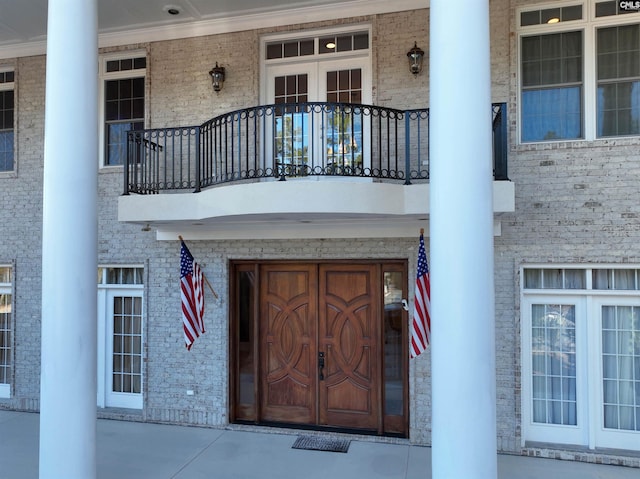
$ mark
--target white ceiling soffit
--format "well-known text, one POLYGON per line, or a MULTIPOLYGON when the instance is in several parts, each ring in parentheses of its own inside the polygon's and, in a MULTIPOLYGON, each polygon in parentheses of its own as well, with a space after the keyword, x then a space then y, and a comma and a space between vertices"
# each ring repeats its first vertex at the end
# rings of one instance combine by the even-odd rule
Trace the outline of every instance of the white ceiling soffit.
MULTIPOLYGON (((98 0, 99 46, 104 47, 181 38, 319 21, 424 8, 428 8, 429 0, 304 0, 298 1, 272 0, 98 0), (168 14, 170 9, 179 10, 179 15, 168 14)), ((1 8, 0 21, 0 59, 43 54, 46 50, 47 0, 30 0, 21 2, 16 1, 4 2, 1 8)))

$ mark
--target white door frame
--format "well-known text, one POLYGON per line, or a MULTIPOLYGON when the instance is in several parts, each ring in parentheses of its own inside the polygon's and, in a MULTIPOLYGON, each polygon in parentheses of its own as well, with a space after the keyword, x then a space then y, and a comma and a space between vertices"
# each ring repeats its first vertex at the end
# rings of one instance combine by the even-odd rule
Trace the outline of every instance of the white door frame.
POLYGON ((585 319, 585 297, 572 295, 528 294, 522 300, 522 347, 521 351, 522 421, 523 430, 522 437, 522 446, 525 447, 525 441, 578 445, 589 445, 588 404, 589 399, 587 375, 588 368, 587 359, 587 325, 585 319), (533 419, 533 398, 531 345, 532 341, 532 318, 531 309, 534 304, 550 304, 571 305, 575 306, 576 378, 576 425, 566 425, 535 423, 533 419))
POLYGON ((117 297, 130 297, 141 298, 142 313, 141 338, 141 362, 143 357, 144 331, 144 292, 142 287, 123 287, 119 285, 118 287, 98 288, 98 337, 97 406, 102 407, 116 407, 136 409, 143 409, 144 369, 141 364, 142 380, 141 393, 125 393, 113 391, 113 320, 113 300, 117 297))
POLYGON ((593 383, 591 389, 594 400, 592 401, 591 416, 594 432, 595 447, 632 450, 638 450, 640 442, 640 431, 616 429, 605 429, 604 424, 604 389, 602 316, 602 306, 631 306, 640 307, 640 298, 636 296, 618 296, 608 295, 593 297, 592 302, 592 309, 593 332, 590 347, 593 352, 590 356, 591 362, 589 371, 598 372, 597 376, 592 373, 593 383))

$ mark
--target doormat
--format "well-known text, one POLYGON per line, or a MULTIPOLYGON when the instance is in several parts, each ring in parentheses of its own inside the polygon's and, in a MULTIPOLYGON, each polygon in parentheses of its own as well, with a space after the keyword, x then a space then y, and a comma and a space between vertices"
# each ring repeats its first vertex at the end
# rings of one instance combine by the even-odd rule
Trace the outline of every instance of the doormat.
POLYGON ((316 436, 299 436, 294 443, 292 447, 294 449, 312 450, 347 453, 350 445, 350 440, 327 438, 316 436))

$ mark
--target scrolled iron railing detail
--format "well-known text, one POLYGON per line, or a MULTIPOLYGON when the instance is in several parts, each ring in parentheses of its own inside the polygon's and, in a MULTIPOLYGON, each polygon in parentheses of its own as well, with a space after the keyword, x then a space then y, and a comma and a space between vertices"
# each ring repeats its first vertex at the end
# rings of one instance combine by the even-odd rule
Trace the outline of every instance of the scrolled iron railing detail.
MULTIPOLYGON (((370 105, 342 103, 310 102, 306 103, 263 105, 225 113, 197 126, 128 131, 124 193, 155 194, 186 190, 197 192, 204 188, 234 182, 272 179, 283 180, 316 176, 369 178, 379 181, 401 181, 405 184, 429 179, 429 109, 401 110, 370 105)), ((494 145, 494 175, 496 179, 507 179, 507 148, 506 107, 505 103, 492 105, 494 145)))

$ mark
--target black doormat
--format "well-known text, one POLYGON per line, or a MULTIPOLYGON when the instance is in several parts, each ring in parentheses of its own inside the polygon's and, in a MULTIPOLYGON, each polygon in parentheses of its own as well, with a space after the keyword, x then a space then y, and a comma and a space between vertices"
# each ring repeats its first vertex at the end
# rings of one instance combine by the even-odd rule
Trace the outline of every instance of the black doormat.
POLYGON ((294 449, 312 450, 347 453, 349 448, 350 442, 349 440, 331 438, 327 438, 316 436, 299 436, 294 443, 292 447, 294 449))

